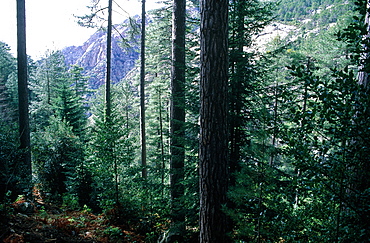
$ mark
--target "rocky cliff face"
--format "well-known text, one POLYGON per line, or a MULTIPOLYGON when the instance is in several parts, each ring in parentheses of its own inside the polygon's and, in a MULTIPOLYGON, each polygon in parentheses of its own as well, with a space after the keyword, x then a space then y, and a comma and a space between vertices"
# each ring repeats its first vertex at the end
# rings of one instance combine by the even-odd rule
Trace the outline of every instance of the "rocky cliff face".
MULTIPOLYGON (((63 49, 62 52, 64 54, 67 65, 77 65, 83 67, 85 71, 85 75, 90 77, 89 82, 89 86, 94 89, 95 89, 105 83, 106 67, 106 43, 107 35, 106 31, 99 30, 94 34, 81 46, 73 46, 63 49)), ((129 41, 128 38, 129 27, 121 26, 116 26, 112 32, 112 79, 112 83, 116 83, 126 76, 129 71, 133 69, 136 61, 139 57, 140 50, 138 44, 134 41, 129 41), (121 44, 125 42, 125 45, 121 44)))

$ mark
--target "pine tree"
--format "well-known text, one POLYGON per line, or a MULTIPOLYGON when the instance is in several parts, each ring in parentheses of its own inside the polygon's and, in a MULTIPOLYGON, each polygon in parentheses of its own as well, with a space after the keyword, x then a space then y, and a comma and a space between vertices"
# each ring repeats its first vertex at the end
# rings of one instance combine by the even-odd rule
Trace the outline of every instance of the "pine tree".
POLYGON ((19 127, 20 148, 21 152, 21 159, 20 176, 23 177, 22 186, 29 194, 31 191, 32 168, 31 161, 30 133, 29 120, 29 109, 28 105, 29 101, 28 96, 28 72, 27 68, 28 64, 26 50, 26 25, 25 0, 17 0, 17 50, 18 72, 18 95, 19 127))
POLYGON ((105 106, 106 104, 105 111, 105 118, 108 123, 110 118, 111 112, 111 91, 110 93, 111 85, 111 64, 112 44, 112 0, 109 0, 108 11, 108 16, 107 37, 107 41, 106 56, 107 54, 106 61, 106 69, 105 96, 105 106))
MULTIPOLYGON (((32 85, 33 98, 31 105, 32 120, 34 124, 33 133, 35 140, 33 151, 33 156, 36 170, 43 190, 52 194, 51 200, 62 200, 74 202, 74 207, 78 205, 78 195, 82 194, 82 190, 86 191, 90 190, 86 184, 89 179, 89 173, 84 169, 85 161, 85 152, 84 143, 86 138, 85 133, 87 117, 87 111, 83 99, 86 98, 87 92, 86 88, 87 80, 81 73, 81 69, 73 66, 69 73, 64 62, 64 58, 61 52, 54 52, 39 62, 36 72, 35 80, 33 80, 32 85)), ((87 202, 85 198, 81 201, 87 202)))
POLYGON ((73 133, 72 128, 67 122, 59 119, 59 117, 51 117, 49 121, 50 125, 44 128, 42 132, 33 134, 35 141, 33 149, 34 162, 39 182, 42 187, 42 191, 47 195, 46 200, 59 203, 63 202, 74 207, 78 207, 77 186, 81 178, 77 176, 76 169, 83 163, 84 157, 84 151, 83 144, 77 136, 73 133))
POLYGON ((171 62, 170 58, 171 52, 171 33, 170 10, 166 9, 160 9, 150 13, 150 20, 146 29, 146 41, 145 66, 147 80, 146 83, 146 112, 145 116, 147 125, 146 130, 147 138, 146 142, 147 148, 147 169, 148 175, 146 183, 147 194, 150 195, 150 210, 159 212, 161 214, 168 214, 170 201, 168 200, 169 194, 169 169, 169 156, 170 152, 169 143, 169 105, 170 95, 169 86, 171 62))
POLYGON ((61 87, 71 85, 71 83, 68 79, 68 75, 67 68, 64 62, 64 58, 61 52, 57 51, 49 54, 43 59, 40 61, 36 69, 35 79, 30 85, 33 96, 30 109, 31 110, 31 114, 33 129, 42 129, 49 125, 49 119, 54 113, 54 101, 60 96, 58 91, 61 87))
MULTIPOLYGON (((252 37, 258 33, 268 24, 271 19, 271 6, 268 4, 262 4, 257 1, 252 0, 248 1, 240 1, 236 0, 230 2, 230 14, 229 29, 230 35, 229 40, 230 44, 230 71, 229 94, 229 113, 230 169, 231 174, 236 173, 240 168, 240 161, 242 154, 243 147, 247 144, 249 140, 246 127, 249 121, 248 110, 252 110, 250 101, 256 87, 256 80, 259 75, 256 64, 257 54, 252 51, 246 51, 246 48, 252 48, 253 42, 252 37)), ((234 178, 231 183, 233 185, 234 178)))
MULTIPOLYGON (((228 111, 229 135, 230 190, 229 191, 228 214, 233 220, 235 225, 229 224, 229 231, 234 230, 241 231, 234 236, 244 240, 244 230, 248 230, 251 224, 241 226, 241 222, 239 216, 243 217, 244 210, 248 212, 259 211, 256 215, 256 224, 255 231, 257 235, 257 240, 261 238, 260 234, 261 222, 259 219, 262 211, 260 206, 262 202, 262 194, 254 191, 251 187, 255 183, 262 187, 262 177, 264 173, 261 157, 251 153, 262 154, 258 150, 263 148, 256 149, 252 144, 252 138, 259 136, 252 131, 262 122, 255 114, 262 116, 263 112, 257 112, 255 109, 263 110, 260 100, 258 100, 259 107, 254 104, 255 96, 261 89, 262 83, 259 79, 263 70, 259 63, 260 55, 257 51, 253 49, 254 42, 253 37, 257 35, 268 24, 271 19, 271 8, 270 4, 263 4, 258 1, 240 1, 236 0, 230 2, 229 19, 229 63, 230 61, 229 73, 230 77, 228 89, 229 95, 228 111), (258 165, 251 169, 246 167, 249 156, 259 161, 258 165), (247 196, 248 200, 254 200, 257 206, 240 200, 238 195, 243 195, 247 194, 255 194, 247 196), (248 181, 246 185, 240 181, 248 181), (244 189, 246 193, 239 193, 244 189), (252 182, 254 178, 257 182, 252 182)), ((257 161, 249 162, 255 164, 257 161)))
MULTIPOLYGON (((135 151, 134 143, 135 133, 133 129, 130 115, 125 110, 125 106, 131 107, 131 100, 123 101, 119 105, 119 100, 113 99, 113 106, 110 123, 104 121, 104 116, 102 110, 101 102, 97 102, 95 107, 93 107, 93 118, 91 123, 89 136, 91 139, 89 146, 89 162, 88 169, 91 171, 93 178, 94 191, 91 196, 99 208, 104 209, 109 209, 116 205, 121 205, 122 201, 127 200, 132 201, 136 198, 131 195, 137 193, 137 187, 132 187, 133 181, 137 180, 138 169, 133 163, 135 151)), ((125 89, 122 94, 124 96, 129 95, 130 89, 125 89)), ((101 95, 96 98, 101 101, 101 95)))
POLYGON ((172 222, 181 236, 185 230, 185 216, 183 208, 183 204, 184 188, 183 183, 184 177, 185 149, 184 145, 185 135, 185 70, 186 66, 185 61, 185 38, 186 28, 185 24, 186 14, 186 0, 173 0, 173 6, 172 29, 172 64, 171 87, 171 111, 170 115, 171 139, 171 158, 170 163, 171 169, 170 173, 171 179, 171 200, 172 222))
POLYGON ((81 102, 81 96, 75 96, 75 93, 72 87, 67 80, 55 91, 60 95, 53 100, 53 109, 59 117, 61 121, 63 121, 67 124, 71 126, 74 134, 80 137, 83 136, 83 132, 85 128, 87 117, 85 108, 81 102))
POLYGON ((142 170, 142 174, 143 180, 147 178, 147 161, 146 149, 147 151, 146 144, 146 128, 145 107, 145 71, 145 52, 146 30, 146 13, 145 4, 146 0, 142 0, 141 24, 141 33, 140 66, 140 106, 141 112, 140 110, 141 117, 140 115, 141 133, 141 158, 142 170))
POLYGON ((200 133, 200 151, 199 155, 200 159, 199 169, 200 177, 200 242, 229 242, 226 235, 227 223, 227 218, 225 214, 222 210, 222 205, 226 204, 227 200, 228 171, 227 136, 227 93, 228 71, 228 47, 227 43, 228 35, 227 31, 228 17, 228 1, 201 0, 200 2, 201 12, 201 27, 200 31, 201 35, 200 41, 201 45, 201 101, 200 124, 201 128, 200 133))

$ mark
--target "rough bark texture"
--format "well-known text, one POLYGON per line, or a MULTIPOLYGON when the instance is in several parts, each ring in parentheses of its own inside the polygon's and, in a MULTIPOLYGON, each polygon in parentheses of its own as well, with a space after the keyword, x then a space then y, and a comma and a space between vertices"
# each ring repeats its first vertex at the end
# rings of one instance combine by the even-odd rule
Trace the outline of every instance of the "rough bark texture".
POLYGON ((27 82, 28 78, 27 67, 26 40, 26 28, 25 5, 25 0, 17 0, 17 29, 18 49, 17 53, 18 67, 18 88, 19 116, 19 128, 20 146, 22 158, 22 165, 18 173, 22 178, 24 185, 24 189, 30 189, 31 184, 31 177, 32 173, 31 164, 30 141, 29 115, 28 98, 28 86, 27 82))
POLYGON ((147 167, 146 158, 146 139, 145 116, 145 27, 146 19, 145 0, 142 0, 142 7, 141 40, 141 59, 140 82, 140 100, 141 128, 140 126, 141 132, 141 156, 142 174, 142 178, 146 179, 147 177, 147 172, 146 165, 147 167))
POLYGON ((183 212, 183 205, 181 198, 184 194, 184 187, 182 184, 184 177, 184 167, 185 151, 184 146, 185 132, 184 128, 185 122, 185 95, 184 91, 185 77, 185 24, 186 0, 174 0, 173 5, 173 19, 172 42, 172 64, 171 87, 172 98, 171 101, 171 118, 170 122, 171 130, 171 159, 170 163, 171 167, 171 174, 170 178, 171 182, 171 198, 172 220, 177 232, 185 230, 185 216, 183 212))
POLYGON ((229 242, 226 235, 227 223, 227 218, 221 207, 227 203, 227 199, 226 195, 228 180, 227 145, 227 93, 228 71, 228 47, 227 43, 228 37, 228 0, 201 0, 201 33, 201 77, 200 92, 201 98, 200 125, 201 129, 200 134, 200 163, 199 167, 200 175, 200 242, 229 242))

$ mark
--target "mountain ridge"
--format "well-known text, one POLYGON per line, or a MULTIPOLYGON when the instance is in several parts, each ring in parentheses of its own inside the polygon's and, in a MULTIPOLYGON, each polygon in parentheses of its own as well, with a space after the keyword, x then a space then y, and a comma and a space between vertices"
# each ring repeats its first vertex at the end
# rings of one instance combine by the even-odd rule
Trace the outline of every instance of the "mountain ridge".
MULTIPOLYGON (((257 47, 261 52, 266 48, 262 47, 278 35, 281 38, 286 38, 291 32, 295 37, 299 34, 294 32, 312 33, 318 29, 326 29, 336 23, 351 8, 346 0, 300 1, 296 2, 292 0, 282 0, 283 5, 277 13, 281 15, 256 36, 257 42, 257 47), (302 18, 298 18, 294 14, 301 13, 302 18), (292 15, 287 19, 286 13, 292 15)), ((89 84, 90 88, 96 89, 105 83, 106 63, 106 43, 107 35, 104 30, 98 30, 92 35, 80 46, 73 46, 67 47, 62 50, 67 66, 76 65, 81 66, 84 70, 84 74, 90 77, 89 84)), ((127 20, 122 24, 114 26, 114 30, 112 36, 112 83, 116 83, 122 80, 135 66, 140 54, 140 47, 138 41, 141 38, 139 32, 132 39, 133 25, 139 25, 140 20, 137 15, 133 20, 127 20)))
MULTIPOLYGON (((103 30, 98 30, 92 35, 80 46, 70 46, 61 50, 65 58, 65 62, 67 66, 77 65, 84 68, 84 75, 89 76, 89 88, 96 89, 105 83, 106 64, 106 45, 107 33, 103 30)), ((139 52, 140 50, 138 44, 134 41, 130 41, 129 34, 131 30, 130 26, 125 23, 124 24, 115 26, 115 32, 112 36, 112 60, 111 64, 112 68, 111 73, 112 78, 111 79, 112 83, 116 83, 123 79, 134 67, 136 61, 139 57, 139 52)))

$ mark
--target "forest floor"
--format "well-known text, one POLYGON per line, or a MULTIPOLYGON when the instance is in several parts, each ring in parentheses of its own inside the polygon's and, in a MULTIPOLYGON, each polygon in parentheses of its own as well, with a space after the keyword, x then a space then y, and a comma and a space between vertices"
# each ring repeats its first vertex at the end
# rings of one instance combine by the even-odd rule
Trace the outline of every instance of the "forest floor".
POLYGON ((88 243, 93 242, 138 242, 136 243, 146 242, 147 235, 139 231, 137 222, 132 224, 122 223, 114 223, 109 215, 103 214, 96 215, 87 209, 78 211, 74 211, 37 201, 30 203, 21 198, 15 202, 7 205, 3 209, 0 215, 0 242, 11 243, 33 242, 37 243, 44 242, 84 242, 88 243))

